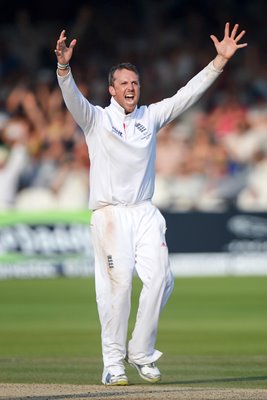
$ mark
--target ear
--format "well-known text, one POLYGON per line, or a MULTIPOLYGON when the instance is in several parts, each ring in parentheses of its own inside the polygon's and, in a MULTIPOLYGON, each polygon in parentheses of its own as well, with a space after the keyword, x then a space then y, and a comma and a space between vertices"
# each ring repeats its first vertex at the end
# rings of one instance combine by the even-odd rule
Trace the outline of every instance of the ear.
POLYGON ((111 96, 115 96, 116 94, 116 92, 113 86, 109 86, 109 92, 111 96))

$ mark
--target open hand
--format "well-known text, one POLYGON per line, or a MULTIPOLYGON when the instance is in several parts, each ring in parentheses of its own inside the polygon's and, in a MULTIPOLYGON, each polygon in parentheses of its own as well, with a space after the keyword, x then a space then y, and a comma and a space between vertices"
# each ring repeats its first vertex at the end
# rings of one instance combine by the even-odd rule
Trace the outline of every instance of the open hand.
POLYGON ((237 33, 239 25, 235 24, 233 29, 231 33, 230 32, 230 25, 228 21, 225 25, 224 36, 223 40, 219 41, 216 36, 212 35, 209 36, 212 40, 219 56, 223 57, 228 60, 233 56, 237 49, 243 48, 247 46, 247 43, 237 44, 240 40, 245 34, 245 30, 242 30, 237 36, 237 33))
POLYGON ((62 30, 62 31, 57 42, 55 53, 57 57, 57 61, 61 64, 68 64, 71 58, 73 53, 73 49, 76 44, 77 40, 73 39, 70 44, 68 48, 66 45, 66 40, 67 38, 65 34, 65 30, 62 30))

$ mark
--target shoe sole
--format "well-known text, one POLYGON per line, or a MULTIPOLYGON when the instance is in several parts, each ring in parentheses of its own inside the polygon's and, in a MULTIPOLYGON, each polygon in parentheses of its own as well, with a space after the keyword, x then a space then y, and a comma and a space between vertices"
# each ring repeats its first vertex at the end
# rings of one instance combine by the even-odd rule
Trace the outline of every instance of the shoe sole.
POLYGON ((129 384, 128 379, 122 379, 124 378, 120 379, 119 379, 116 381, 108 383, 103 383, 107 386, 127 386, 129 384))
POLYGON ((156 377, 154 378, 150 378, 142 374, 142 373, 136 364, 128 360, 127 359, 128 364, 136 369, 140 377, 144 380, 151 383, 156 383, 160 381, 161 380, 161 376, 156 377))
POLYGON ((128 385, 128 381, 123 380, 125 381, 120 381, 112 383, 105 383, 106 386, 126 386, 128 385))

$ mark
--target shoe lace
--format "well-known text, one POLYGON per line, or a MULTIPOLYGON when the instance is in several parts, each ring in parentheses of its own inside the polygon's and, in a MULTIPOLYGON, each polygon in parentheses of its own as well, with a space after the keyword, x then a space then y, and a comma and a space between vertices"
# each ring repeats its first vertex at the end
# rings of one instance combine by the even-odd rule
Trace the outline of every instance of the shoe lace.
POLYGON ((151 368, 155 368, 156 364, 155 366, 155 362, 151 362, 153 363, 146 364, 146 366, 151 368))

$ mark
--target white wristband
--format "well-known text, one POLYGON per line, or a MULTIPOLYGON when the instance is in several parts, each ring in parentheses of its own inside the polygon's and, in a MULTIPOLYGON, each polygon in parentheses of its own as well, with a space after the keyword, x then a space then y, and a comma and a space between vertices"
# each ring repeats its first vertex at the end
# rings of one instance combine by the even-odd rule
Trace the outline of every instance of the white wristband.
POLYGON ((57 68, 61 70, 66 70, 70 68, 69 63, 65 64, 62 64, 58 62, 57 64, 57 68))

